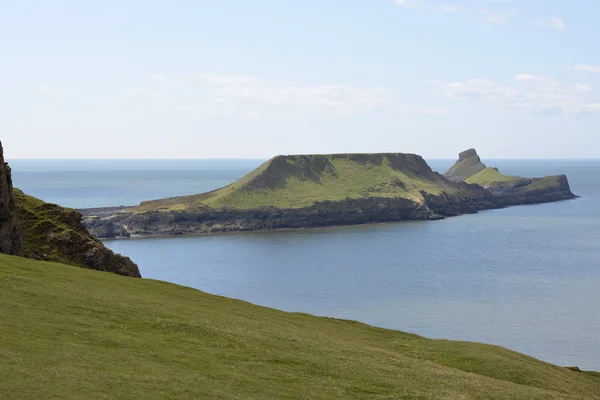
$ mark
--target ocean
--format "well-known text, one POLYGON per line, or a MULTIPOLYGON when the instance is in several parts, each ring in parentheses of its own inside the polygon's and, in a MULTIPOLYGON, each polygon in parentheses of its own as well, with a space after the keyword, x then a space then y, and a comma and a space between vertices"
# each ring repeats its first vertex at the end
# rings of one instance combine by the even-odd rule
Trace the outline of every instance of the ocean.
MULTIPOLYGON (((576 365, 582 368, 600 371, 600 309, 600 160, 483 160, 510 175, 537 176, 565 173, 579 199, 557 203, 515 207, 429 222, 396 223, 303 230, 225 234, 206 236, 116 240, 105 242, 108 247, 133 259, 139 266, 143 277, 172 282, 278 309, 354 320, 435 338, 484 342, 503 346, 560 365, 576 365)), ((44 200, 75 208, 133 205, 145 200, 208 191, 230 183, 259 165, 264 160, 10 160, 15 186, 44 200)), ((453 160, 428 160, 434 170, 445 171, 453 160)))

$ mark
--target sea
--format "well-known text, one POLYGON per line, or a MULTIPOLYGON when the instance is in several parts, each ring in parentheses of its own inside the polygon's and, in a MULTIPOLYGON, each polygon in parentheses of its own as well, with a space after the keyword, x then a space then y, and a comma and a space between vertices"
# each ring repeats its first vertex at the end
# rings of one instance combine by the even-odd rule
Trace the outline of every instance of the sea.
MULTIPOLYGON (((105 241, 108 247, 135 260, 145 278, 167 281, 281 310, 355 320, 373 325, 415 333, 429 338, 484 342, 503 346, 558 365, 600 371, 600 160, 483 160, 508 175, 537 176, 564 173, 569 177, 573 192, 582 197, 575 200, 494 210, 437 221, 392 223, 316 229, 222 234, 204 236, 132 239, 105 241)), ((16 160, 10 160, 15 186, 43 200, 75 208, 133 205, 145 200, 203 192, 221 187, 239 178, 265 160, 16 160)), ((434 170, 445 171, 453 160, 428 160, 434 170)))

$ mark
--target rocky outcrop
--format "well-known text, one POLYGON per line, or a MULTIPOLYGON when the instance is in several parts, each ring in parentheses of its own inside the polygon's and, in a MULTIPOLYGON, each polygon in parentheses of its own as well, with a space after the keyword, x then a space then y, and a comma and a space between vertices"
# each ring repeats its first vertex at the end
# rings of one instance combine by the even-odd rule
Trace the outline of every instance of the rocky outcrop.
POLYGON ((445 178, 453 182, 463 182, 468 178, 485 169, 487 167, 481 161, 481 160, 475 149, 470 149, 460 153, 458 161, 444 174, 445 178))
POLYGON ((31 259, 58 262, 90 269, 110 272, 126 276, 137 277, 141 276, 137 265, 128 258, 114 253, 106 247, 88 231, 82 223, 82 215, 77 211, 44 202, 15 189, 15 212, 23 227, 23 256, 31 259))
POLYGON ((22 246, 21 229, 15 214, 15 206, 13 194, 13 190, 11 170, 7 163, 5 163, 2 145, 0 141, 0 253, 15 255, 22 255, 22 246))
POLYGON ((577 198, 571 191, 566 175, 549 176, 541 178, 527 178, 516 176, 507 176, 503 174, 496 168, 488 167, 482 163, 474 148, 460 153, 458 162, 443 175, 457 182, 466 182, 479 185, 489 192, 496 201, 508 205, 530 204, 550 202, 577 198))

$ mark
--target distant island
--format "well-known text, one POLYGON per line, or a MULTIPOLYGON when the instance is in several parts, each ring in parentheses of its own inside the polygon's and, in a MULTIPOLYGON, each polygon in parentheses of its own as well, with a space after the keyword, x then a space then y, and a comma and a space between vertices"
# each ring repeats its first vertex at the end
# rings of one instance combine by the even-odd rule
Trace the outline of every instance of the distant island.
POLYGON ((202 194, 176 197, 143 202, 139 206, 87 209, 81 210, 85 225, 97 238, 141 237, 145 236, 199 234, 217 232, 264 230, 287 228, 302 228, 413 220, 433 220, 507 206, 552 202, 575 198, 565 175, 531 178, 502 175, 497 169, 484 165, 474 148, 461 153, 455 165, 443 175, 433 171, 420 155, 399 153, 306 155, 275 156, 247 175, 226 187, 202 194))

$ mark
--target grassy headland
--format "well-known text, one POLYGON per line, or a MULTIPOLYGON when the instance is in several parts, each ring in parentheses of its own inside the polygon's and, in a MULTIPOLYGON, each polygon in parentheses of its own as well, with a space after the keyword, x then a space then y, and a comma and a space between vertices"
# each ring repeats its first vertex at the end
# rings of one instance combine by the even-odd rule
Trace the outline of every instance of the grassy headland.
POLYGON ((170 210, 179 210, 202 207, 248 209, 267 207, 285 209, 307 207, 321 201, 340 201, 349 198, 381 197, 386 198, 403 198, 419 201, 423 199, 421 191, 436 195, 442 192, 454 195, 459 189, 432 171, 421 157, 413 154, 391 153, 381 154, 349 154, 278 156, 271 159, 246 176, 226 187, 203 194, 143 202, 135 211, 170 210))
POLYGON ((377 328, 354 322, 283 312, 158 281, 135 279, 57 264, 0 255, 0 377, 0 399, 97 399, 128 398, 319 399, 600 399, 600 374, 576 372, 498 347, 474 343, 432 340, 401 332, 377 328))

